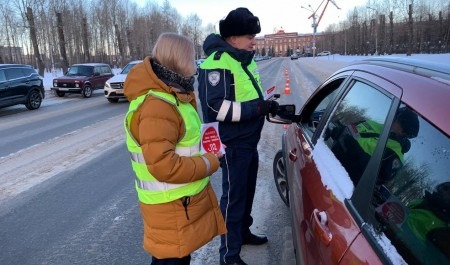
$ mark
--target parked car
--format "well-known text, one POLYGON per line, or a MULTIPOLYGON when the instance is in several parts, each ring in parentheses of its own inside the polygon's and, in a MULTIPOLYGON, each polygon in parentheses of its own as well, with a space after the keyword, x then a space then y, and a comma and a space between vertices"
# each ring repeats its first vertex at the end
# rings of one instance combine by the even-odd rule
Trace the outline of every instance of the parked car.
POLYGON ((295 60, 299 58, 299 56, 295 53, 291 55, 290 58, 291 60, 295 60))
POLYGON ((108 101, 112 103, 117 103, 120 99, 125 98, 123 89, 124 85, 124 82, 128 73, 131 69, 133 67, 137 64, 143 61, 141 60, 135 60, 137 61, 132 61, 127 64, 120 73, 112 77, 105 82, 104 90, 104 94, 108 101))
POLYGON ((66 74, 53 80, 53 87, 50 89, 55 92, 56 95, 60 97, 64 97, 66 93, 81 94, 84 98, 88 98, 92 96, 93 91, 97 89, 103 89, 106 81, 110 78, 114 76, 113 72, 108 64, 100 63, 84 63, 80 64, 75 64, 71 66, 66 74))
POLYGON ((331 55, 331 52, 329 51, 324 51, 320 52, 316 55, 319 56, 326 56, 331 55))
POLYGON ((19 104, 24 104, 28 110, 38 109, 41 105, 42 102, 45 97, 45 92, 43 84, 43 80, 34 69, 30 65, 18 64, 0 64, 0 108, 11 106, 19 104))
POLYGON ((273 162, 275 183, 282 198, 291 211, 293 240, 297 264, 450 264, 450 134, 450 65, 435 64, 402 58, 375 58, 356 62, 334 73, 311 95, 299 112, 295 113, 295 105, 280 105, 279 114, 266 118, 273 123, 290 124, 281 138, 282 150, 277 153, 273 162))

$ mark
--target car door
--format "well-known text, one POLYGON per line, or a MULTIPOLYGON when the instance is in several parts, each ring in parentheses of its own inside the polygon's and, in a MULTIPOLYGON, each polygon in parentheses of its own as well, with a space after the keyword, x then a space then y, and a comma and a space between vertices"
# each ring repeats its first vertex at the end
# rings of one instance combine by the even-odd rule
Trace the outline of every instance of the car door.
POLYGON ((320 202, 316 199, 314 194, 321 196, 319 191, 324 189, 320 181, 320 174, 315 168, 313 160, 313 138, 317 131, 322 118, 328 109, 332 108, 332 103, 339 93, 339 89, 343 84, 346 77, 352 73, 348 72, 336 77, 321 88, 317 89, 307 102, 300 113, 302 117, 302 121, 294 126, 289 126, 285 139, 285 152, 287 176, 288 176, 290 208, 292 216, 292 228, 294 245, 296 256, 296 260, 300 262, 299 264, 323 264, 320 256, 320 252, 316 250, 315 244, 312 240, 311 228, 311 217, 317 216, 318 212, 313 215, 315 204, 320 202))
POLYGON ((105 84, 105 82, 113 76, 115 76, 114 75, 111 70, 108 66, 101 66, 100 76, 99 81, 99 88, 103 88, 105 84))
POLYGON ((93 70, 93 76, 91 77, 91 81, 92 87, 93 89, 97 89, 101 87, 103 87, 104 84, 102 82, 103 77, 102 76, 102 70, 101 66, 95 66, 93 70))
MULTIPOLYGON (((371 157, 357 161, 350 160, 340 153, 339 145, 342 141, 341 131, 351 125, 362 120, 372 119, 379 123, 382 131, 387 134, 389 129, 383 129, 394 100, 392 96, 387 96, 383 89, 363 78, 359 78, 354 75, 344 82, 339 88, 331 103, 324 111, 317 102, 326 99, 329 94, 325 92, 333 87, 333 82, 323 87, 323 94, 317 93, 318 99, 309 101, 303 110, 306 118, 299 124, 299 143, 308 142, 311 154, 310 159, 306 160, 303 167, 299 168, 298 184, 301 195, 300 199, 301 203, 297 210, 301 212, 297 217, 300 237, 305 254, 305 264, 338 264, 342 262, 345 254, 349 257, 364 257, 351 264, 365 264, 369 261, 373 264, 381 264, 377 255, 365 237, 359 238, 361 231, 357 210, 350 212, 348 208, 354 191, 358 185, 362 174, 369 168, 371 157), (313 125, 314 131, 310 141, 306 132, 313 125), (353 249, 348 249, 356 239, 362 242, 353 249)), ((355 145, 349 145, 344 148, 351 154, 350 159, 360 156, 355 145)), ((373 78, 385 85, 393 86, 376 77, 364 76, 368 78, 373 78)))
POLYGON ((23 71, 22 73, 22 68, 18 67, 10 68, 5 69, 5 76, 8 81, 7 87, 5 92, 8 103, 15 104, 25 102, 28 92, 28 87, 31 86, 30 82, 27 77, 25 77, 23 71))
POLYGON ((8 86, 8 82, 5 75, 5 71, 4 69, 0 69, 0 107, 8 105, 9 96, 8 93, 9 93, 8 86))

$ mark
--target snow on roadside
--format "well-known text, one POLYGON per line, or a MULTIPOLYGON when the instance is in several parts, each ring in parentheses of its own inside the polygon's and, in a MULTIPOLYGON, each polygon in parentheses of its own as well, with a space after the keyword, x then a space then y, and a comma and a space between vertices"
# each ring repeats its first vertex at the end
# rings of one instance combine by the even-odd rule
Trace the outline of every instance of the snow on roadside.
POLYGON ((392 57, 407 58, 423 61, 429 61, 433 62, 446 64, 450 64, 450 52, 445 54, 412 54, 411 56, 407 56, 404 54, 397 54, 377 56, 368 56, 348 55, 344 55, 334 54, 327 56, 316 57, 318 59, 323 60, 340 61, 345 62, 349 62, 366 59, 379 57, 380 58, 392 57))
POLYGON ((85 163, 86 159, 94 155, 98 155, 119 144, 123 144, 124 135, 122 122, 123 116, 119 115, 83 128, 21 150, 15 153, 0 158, 0 203, 9 199, 48 179, 56 175, 61 172, 73 169, 85 163), (112 137, 92 137, 92 135, 112 135, 112 137))

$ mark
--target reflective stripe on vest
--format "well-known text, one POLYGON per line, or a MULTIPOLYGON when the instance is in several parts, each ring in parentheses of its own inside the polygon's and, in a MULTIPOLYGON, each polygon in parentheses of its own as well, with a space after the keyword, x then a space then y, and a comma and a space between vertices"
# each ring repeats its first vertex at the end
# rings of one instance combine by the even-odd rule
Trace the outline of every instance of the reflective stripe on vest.
POLYGON ((201 155, 200 144, 201 122, 195 109, 190 103, 176 102, 175 97, 169 93, 150 91, 147 95, 141 96, 131 102, 128 113, 126 114, 124 124, 127 140, 127 147, 131 156, 132 167, 136 175, 136 179, 135 184, 138 195, 140 201, 147 204, 158 204, 172 201, 185 196, 192 196, 202 191, 209 181, 209 177, 204 178, 190 183, 177 184, 160 182, 149 172, 142 153, 142 148, 132 135, 130 129, 130 124, 133 114, 140 106, 147 96, 151 95, 167 102, 176 107, 184 121, 185 128, 185 132, 180 141, 177 143, 175 151, 179 156, 190 156, 201 155))

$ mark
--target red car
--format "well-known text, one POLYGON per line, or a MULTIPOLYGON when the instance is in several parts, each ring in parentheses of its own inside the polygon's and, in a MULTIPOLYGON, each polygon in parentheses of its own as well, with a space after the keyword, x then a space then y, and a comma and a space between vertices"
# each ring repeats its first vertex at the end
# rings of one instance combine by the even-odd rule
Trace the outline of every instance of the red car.
POLYGON ((299 113, 295 112, 295 105, 281 105, 277 115, 266 118, 273 123, 290 124, 282 137, 282 150, 277 153, 274 160, 274 177, 279 192, 283 200, 290 208, 292 220, 292 232, 297 265, 335 264, 450 264, 450 66, 393 57, 387 58, 375 58, 356 62, 336 72, 321 85, 306 102, 299 113))
POLYGON ((92 96, 94 90, 99 89, 103 89, 107 80, 113 77, 114 75, 109 65, 104 63, 84 63, 82 64, 75 64, 70 67, 67 73, 63 76, 53 79, 53 87, 50 88, 59 97, 64 97, 66 93, 81 94, 83 98, 88 98, 92 96))

